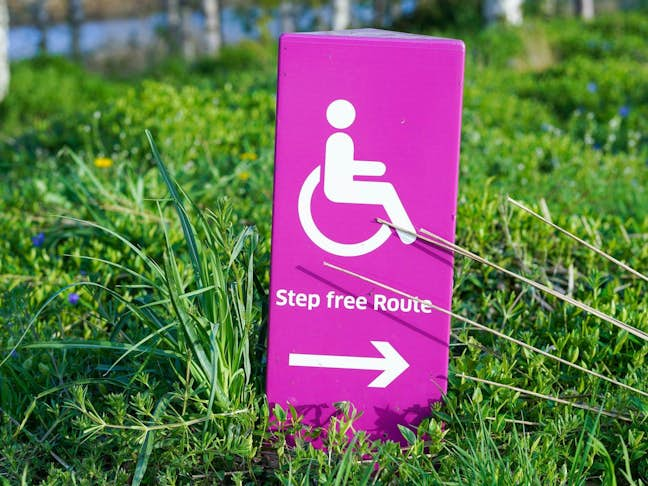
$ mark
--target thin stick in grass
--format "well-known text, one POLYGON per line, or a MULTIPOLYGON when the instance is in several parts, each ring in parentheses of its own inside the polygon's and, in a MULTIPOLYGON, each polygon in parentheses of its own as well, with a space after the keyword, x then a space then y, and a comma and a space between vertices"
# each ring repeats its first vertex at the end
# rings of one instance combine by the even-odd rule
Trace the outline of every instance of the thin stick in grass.
POLYGON ((567 400, 554 396, 542 394, 514 386, 493 381, 479 378, 459 373, 454 376, 507 389, 526 395, 551 401, 558 403, 567 405, 589 411, 599 413, 606 416, 632 423, 633 419, 626 416, 584 404, 567 400))
POLYGON ((419 230, 430 237, 421 236, 377 217, 377 222, 398 230, 414 234, 417 238, 449 251, 456 253, 485 265, 489 266, 505 274, 528 284, 533 287, 568 303, 613 325, 648 342, 648 334, 643 331, 625 323, 567 295, 561 293, 542 284, 511 271, 457 245, 425 229, 419 230))
POLYGON ((634 269, 625 263, 617 259, 595 246, 582 239, 537 213, 523 204, 507 196, 507 201, 513 205, 529 214, 537 219, 568 236, 582 245, 632 274, 637 277, 642 279, 648 282, 648 276, 634 269))
POLYGON ((515 338, 465 317, 431 303, 431 301, 421 299, 408 293, 368 277, 327 262, 322 262, 325 266, 372 284, 401 296, 405 297, 418 302, 476 328, 490 333, 500 338, 507 340, 524 348, 587 374, 608 382, 614 385, 628 390, 636 394, 648 397, 648 393, 609 377, 571 362, 535 347, 515 338))

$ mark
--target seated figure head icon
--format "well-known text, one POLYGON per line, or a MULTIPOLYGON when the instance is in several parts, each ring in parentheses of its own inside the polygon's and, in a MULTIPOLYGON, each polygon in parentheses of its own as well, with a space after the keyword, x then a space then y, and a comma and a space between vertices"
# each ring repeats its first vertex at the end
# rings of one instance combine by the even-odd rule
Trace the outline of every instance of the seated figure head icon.
POLYGON ((330 125, 337 129, 345 129, 352 125, 355 120, 356 112, 353 104, 346 100, 342 99, 337 99, 329 104, 326 113, 327 119, 330 125))

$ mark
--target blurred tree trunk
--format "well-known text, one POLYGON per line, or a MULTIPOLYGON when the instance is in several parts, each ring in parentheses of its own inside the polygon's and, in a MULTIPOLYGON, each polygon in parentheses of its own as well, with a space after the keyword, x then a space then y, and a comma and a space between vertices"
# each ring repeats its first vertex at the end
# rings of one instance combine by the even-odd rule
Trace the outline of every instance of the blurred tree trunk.
POLYGON ((206 51, 208 55, 214 56, 218 54, 223 44, 223 38, 221 26, 221 4, 220 0, 203 0, 203 7, 205 18, 205 29, 206 51))
POLYGON ((40 35, 39 39, 38 48, 40 53, 43 54, 47 53, 48 49, 47 34, 47 30, 49 21, 49 17, 46 6, 46 0, 35 0, 32 6, 34 23, 38 30, 40 35))
POLYGON ((384 27, 387 25, 388 7, 388 0, 374 0, 373 5, 373 24, 380 27, 384 27))
POLYGON ((9 71, 8 50, 9 19, 9 15, 6 0, 0 0, 0 102, 5 98, 8 92, 10 75, 9 71))
POLYGON ((508 23, 513 25, 517 25, 521 24, 523 19, 522 14, 522 8, 523 0, 485 0, 483 7, 484 16, 488 23, 491 23, 498 20, 503 20, 508 23))
POLYGON ((351 19, 351 0, 333 0, 332 30, 341 30, 346 29, 350 25, 351 19))
POLYGON ((372 23, 376 26, 385 27, 392 25, 396 19, 398 19, 402 14, 402 0, 373 0, 373 19, 372 23))
POLYGON ((595 13, 593 0, 576 0, 574 3, 575 14, 580 17, 584 20, 588 21, 594 19, 595 13))
POLYGON ((543 15, 551 17, 556 15, 557 11, 557 0, 543 0, 540 5, 540 10, 543 15))
POLYGON ((402 16, 402 0, 394 0, 390 2, 389 17, 389 25, 393 24, 394 22, 402 16))
POLYGON ((281 28, 281 32, 294 32, 296 29, 295 23, 295 19, 294 6, 292 1, 288 0, 282 0, 279 7, 280 18, 281 28))
POLYGON ((83 5, 83 0, 68 0, 68 21, 70 26, 71 40, 71 52, 73 59, 80 60, 82 55, 81 48, 81 41, 80 36, 82 23, 84 18, 83 5))
POLYGON ((177 54, 180 50, 181 38, 181 23, 180 4, 180 0, 167 0, 166 7, 167 5, 167 21, 169 40, 169 48, 172 53, 177 54))
POLYGON ((170 50, 173 54, 182 56, 185 58, 190 58, 194 57, 195 53, 194 45, 191 39, 191 20, 192 10, 185 0, 166 0, 167 10, 167 19, 169 34, 169 43, 170 50))
POLYGON ((196 55, 196 45, 192 33, 192 19, 193 11, 190 5, 189 6, 185 0, 181 7, 181 31, 180 35, 182 50, 182 54, 185 59, 194 59, 196 55))

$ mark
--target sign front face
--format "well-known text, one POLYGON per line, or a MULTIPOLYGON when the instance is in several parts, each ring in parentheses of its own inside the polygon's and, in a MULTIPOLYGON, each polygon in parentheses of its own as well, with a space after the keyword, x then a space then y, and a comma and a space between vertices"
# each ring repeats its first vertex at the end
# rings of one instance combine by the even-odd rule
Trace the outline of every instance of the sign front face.
POLYGON ((449 318, 419 302, 412 301, 322 265, 326 261, 451 309, 453 256, 416 240, 406 232, 400 233, 376 222, 379 217, 408 230, 426 229, 454 242, 464 54, 464 45, 459 41, 368 30, 335 33, 291 34, 281 37, 280 48, 271 275, 267 391, 270 404, 293 405, 305 418, 305 423, 322 427, 335 412, 334 402, 349 401, 363 414, 355 428, 369 432, 372 438, 402 440, 397 424, 417 424, 447 389, 449 318))

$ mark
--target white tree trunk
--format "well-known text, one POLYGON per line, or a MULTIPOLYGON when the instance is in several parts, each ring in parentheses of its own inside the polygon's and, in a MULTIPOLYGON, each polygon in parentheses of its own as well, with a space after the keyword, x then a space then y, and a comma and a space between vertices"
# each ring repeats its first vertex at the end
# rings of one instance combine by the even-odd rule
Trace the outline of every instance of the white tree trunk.
POLYGON ((7 4, 6 0, 0 0, 0 101, 2 101, 6 96, 8 92, 10 75, 9 71, 8 50, 9 18, 7 4))
POLYGON ((223 43, 220 15, 220 0, 203 0, 203 7, 205 18, 205 33, 206 51, 208 55, 214 56, 218 54, 223 43))
POLYGON ((342 30, 348 28, 350 24, 351 20, 351 0, 333 0, 332 30, 342 30))
POLYGON ((294 4, 289 0, 282 0, 279 7, 281 30, 283 32, 293 32, 296 30, 295 25, 294 4))
POLYGON ((501 19, 512 25, 521 25, 523 20, 522 13, 522 8, 523 0, 486 0, 484 3, 484 15, 488 23, 490 23, 501 19))
POLYGON ((588 21, 593 20, 595 15, 594 2, 593 0, 576 0, 576 6, 577 14, 584 20, 588 21))

